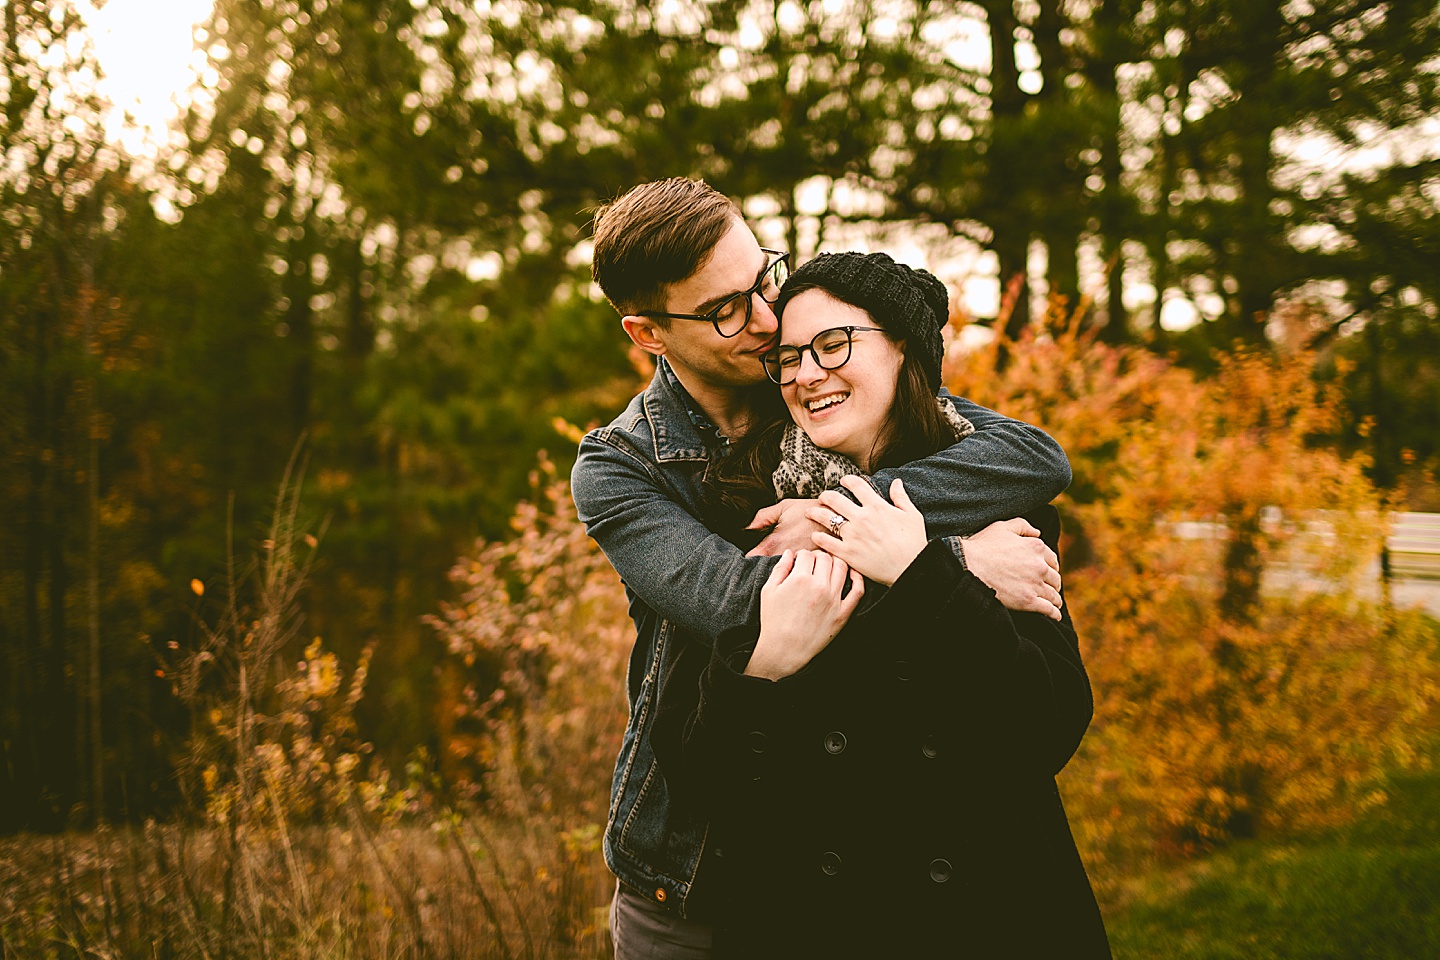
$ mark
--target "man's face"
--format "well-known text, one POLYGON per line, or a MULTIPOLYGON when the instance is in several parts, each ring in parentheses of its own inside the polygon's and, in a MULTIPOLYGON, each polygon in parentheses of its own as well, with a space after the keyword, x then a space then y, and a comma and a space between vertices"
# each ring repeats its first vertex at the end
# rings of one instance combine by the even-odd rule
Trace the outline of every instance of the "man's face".
MULTIPOLYGON (((698 380, 723 390, 751 386, 766 379, 759 357, 773 342, 779 325, 769 304, 759 295, 751 294, 751 319, 735 337, 723 338, 710 322, 671 318, 668 329, 653 328, 654 338, 663 344, 663 353, 684 380, 698 380)), ((730 297, 755 287, 769 260, 749 228, 737 218, 716 246, 709 260, 694 274, 668 288, 664 312, 708 314, 730 297)))

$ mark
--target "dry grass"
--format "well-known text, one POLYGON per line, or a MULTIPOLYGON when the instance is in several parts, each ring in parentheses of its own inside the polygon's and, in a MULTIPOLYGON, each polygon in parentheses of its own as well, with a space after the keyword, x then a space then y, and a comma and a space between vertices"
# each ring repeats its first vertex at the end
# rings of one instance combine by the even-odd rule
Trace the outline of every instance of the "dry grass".
POLYGON ((539 823, 489 823, 474 817, 449 816, 428 822, 378 828, 365 822, 254 833, 233 844, 222 830, 174 825, 47 837, 24 836, 0 839, 0 947, 5 958, 31 957, 356 958, 594 958, 610 956, 603 911, 613 882, 596 848, 539 823))
POLYGON ((568 499, 545 462, 536 476, 537 502, 518 511, 514 541, 480 545, 455 574, 465 599, 436 621, 464 684, 461 698, 436 708, 466 721, 466 736, 442 734, 438 763, 418 749, 402 779, 377 764, 353 717, 365 691, 369 654, 346 666, 317 638, 305 644, 299 597, 320 538, 302 520, 298 457, 281 485, 269 538, 251 571, 231 574, 229 588, 193 649, 175 645, 163 672, 191 714, 191 739, 176 768, 185 806, 170 823, 57 836, 0 838, 0 958, 162 958, 298 960, 313 958, 456 958, 540 960, 610 956, 605 911, 613 882, 599 851, 610 773, 625 718, 620 686, 629 639, 619 583, 574 518, 568 499))

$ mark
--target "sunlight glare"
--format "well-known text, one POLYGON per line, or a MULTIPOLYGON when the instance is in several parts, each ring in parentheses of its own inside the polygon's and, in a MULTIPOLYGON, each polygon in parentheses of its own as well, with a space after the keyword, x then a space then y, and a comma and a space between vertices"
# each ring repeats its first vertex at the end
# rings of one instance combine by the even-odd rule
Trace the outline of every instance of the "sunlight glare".
POLYGON ((86 1, 77 4, 90 30, 96 57, 104 74, 98 90, 115 105, 115 113, 107 121, 107 136, 133 156, 150 155, 168 139, 166 126, 188 104, 188 91, 195 79, 193 30, 212 13, 213 0, 108 0, 99 11, 86 1), (124 114, 129 114, 133 122, 126 124, 124 114))

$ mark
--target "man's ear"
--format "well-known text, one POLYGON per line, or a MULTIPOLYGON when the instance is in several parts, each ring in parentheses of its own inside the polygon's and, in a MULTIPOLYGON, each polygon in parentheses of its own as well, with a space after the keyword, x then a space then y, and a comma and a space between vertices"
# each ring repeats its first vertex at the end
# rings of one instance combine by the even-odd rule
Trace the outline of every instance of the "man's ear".
POLYGON ((626 315, 621 320, 623 328, 632 341, 641 349, 657 357, 665 355, 667 348, 663 338, 663 333, 653 319, 634 315, 626 315))

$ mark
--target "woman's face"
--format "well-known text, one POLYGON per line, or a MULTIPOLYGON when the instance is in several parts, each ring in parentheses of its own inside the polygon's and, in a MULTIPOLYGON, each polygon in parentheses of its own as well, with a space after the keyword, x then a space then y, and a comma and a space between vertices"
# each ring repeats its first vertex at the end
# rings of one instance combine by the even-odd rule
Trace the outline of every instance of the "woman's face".
MULTIPOLYGON (((795 381, 780 388, 792 419, 817 446, 846 455, 869 471, 869 457, 883 438, 897 390, 898 379, 903 362, 903 344, 895 342, 883 332, 854 332, 851 353, 847 363, 831 371, 820 367, 809 349, 802 352, 795 381)), ((780 330, 780 345, 807 347, 819 332, 838 327, 879 327, 868 312, 838 299, 822 289, 809 289, 797 295, 786 304, 780 330)))

